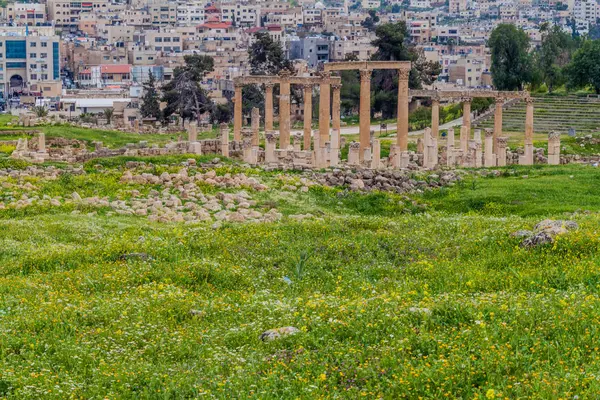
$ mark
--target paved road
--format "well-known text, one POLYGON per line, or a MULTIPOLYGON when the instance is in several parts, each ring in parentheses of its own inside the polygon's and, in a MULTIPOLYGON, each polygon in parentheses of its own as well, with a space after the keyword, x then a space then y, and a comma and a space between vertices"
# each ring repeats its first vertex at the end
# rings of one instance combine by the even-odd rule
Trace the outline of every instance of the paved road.
MULTIPOLYGON (((341 128, 341 135, 352 135, 359 134, 359 126, 349 126, 341 128)), ((440 129, 447 129, 451 127, 458 126, 462 125, 462 117, 445 124, 440 125, 440 129)), ((420 130, 409 132, 409 135, 414 136, 422 135, 425 130, 420 130)), ((380 126, 381 125, 377 124, 375 125, 371 125, 370 129, 374 131, 379 134, 380 126)), ((392 131, 396 130, 396 123, 391 123, 393 124, 388 124, 388 131, 392 131)), ((292 130, 292 134, 297 133, 301 133, 304 131, 296 129, 297 130, 292 130)), ((395 134, 388 137, 395 137, 395 134)))

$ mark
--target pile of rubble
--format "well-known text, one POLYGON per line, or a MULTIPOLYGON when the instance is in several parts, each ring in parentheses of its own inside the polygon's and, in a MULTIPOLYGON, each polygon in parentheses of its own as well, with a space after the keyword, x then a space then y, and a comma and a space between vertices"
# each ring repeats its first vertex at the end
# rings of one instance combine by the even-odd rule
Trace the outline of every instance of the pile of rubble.
POLYGON ((444 186, 451 186, 456 182, 461 180, 461 172, 453 171, 444 171, 439 174, 432 174, 418 178, 413 172, 400 170, 360 170, 356 171, 350 170, 334 169, 333 171, 322 174, 312 174, 318 183, 331 187, 348 186, 351 190, 362 191, 379 190, 400 193, 410 192, 444 186))

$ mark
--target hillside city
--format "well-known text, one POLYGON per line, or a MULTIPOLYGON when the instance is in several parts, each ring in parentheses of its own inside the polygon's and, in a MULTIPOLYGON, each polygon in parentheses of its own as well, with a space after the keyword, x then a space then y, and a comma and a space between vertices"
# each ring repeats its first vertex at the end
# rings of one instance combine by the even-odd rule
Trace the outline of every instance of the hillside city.
POLYGON ((0 1, 0 400, 66 399, 599 399, 600 391, 600 6, 597 0, 316 0, 175 0, 47 0, 20 2, 0 1))
MULTIPOLYGON (((177 67, 182 67, 186 55, 200 54, 212 58, 214 66, 203 75, 201 84, 213 103, 227 106, 234 95, 233 79, 253 73, 249 51, 262 34, 280 46, 284 58, 293 62, 295 73, 306 74, 319 70, 328 62, 372 59, 376 54, 376 27, 403 21, 406 36, 400 40, 413 47, 412 60, 440 64, 432 82, 435 87, 490 88, 494 85, 492 77, 492 56, 489 41, 493 29, 502 24, 512 24, 526 34, 529 49, 541 49, 545 38, 563 40, 562 36, 552 35, 554 26, 567 37, 592 39, 600 35, 597 22, 600 17, 600 7, 595 0, 576 0, 566 3, 551 1, 482 1, 450 0, 445 2, 415 1, 269 1, 156 1, 98 1, 82 2, 50 1, 40 3, 20 2, 5 4, 1 11, 0 44, 5 48, 1 74, 3 108, 43 105, 52 110, 69 112, 69 116, 97 112, 128 99, 128 122, 148 117, 137 110, 144 85, 152 74, 158 85, 171 81, 177 67)), ((552 67, 567 63, 562 58, 552 54, 552 67)), ((293 112, 301 116, 303 104, 297 101, 293 112)), ((559 43, 564 49, 570 44, 559 43)))

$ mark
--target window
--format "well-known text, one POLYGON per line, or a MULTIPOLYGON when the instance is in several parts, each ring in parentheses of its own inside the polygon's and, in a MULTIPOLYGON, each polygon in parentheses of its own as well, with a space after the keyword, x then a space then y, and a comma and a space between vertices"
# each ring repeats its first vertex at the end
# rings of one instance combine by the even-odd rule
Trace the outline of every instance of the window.
POLYGON ((46 80, 48 79, 48 75, 46 74, 42 74, 41 77, 42 80, 46 80))
POLYGON ((53 61, 52 59, 53 65, 53 79, 58 79, 60 76, 60 60, 59 47, 59 43, 57 42, 53 42, 53 61))
POLYGON ((46 53, 40 53, 40 58, 47 58, 48 54, 46 53))
POLYGON ((30 42, 30 47, 32 47, 32 48, 37 46, 37 43, 35 42, 30 42))
POLYGON ((48 43, 46 42, 41 42, 41 47, 48 47, 48 43))
POLYGON ((163 41, 162 38, 163 37, 155 37, 155 42, 157 43, 161 43, 163 41))
POLYGON ((6 68, 26 68, 26 62, 7 62, 6 64, 6 68))
POLYGON ((30 53, 29 56, 31 58, 37 58, 37 53, 30 53))
POLYGON ((32 80, 37 80, 37 74, 31 74, 30 76, 32 80))
POLYGON ((23 59, 26 58, 26 40, 11 40, 6 42, 6 48, 7 46, 6 55, 7 58, 19 58, 23 59))

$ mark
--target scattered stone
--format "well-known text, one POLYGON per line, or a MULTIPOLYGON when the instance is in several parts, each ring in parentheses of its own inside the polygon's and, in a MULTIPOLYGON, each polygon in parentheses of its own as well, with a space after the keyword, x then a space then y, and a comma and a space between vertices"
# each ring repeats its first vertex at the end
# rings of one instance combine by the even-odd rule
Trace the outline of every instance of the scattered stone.
POLYGON ((556 220, 546 219, 535 225, 533 232, 526 231, 517 231, 511 235, 515 237, 525 237, 521 244, 522 247, 533 247, 553 242, 556 236, 568 233, 570 231, 578 229, 578 225, 575 221, 567 220, 556 220), (519 232, 523 233, 528 232, 530 235, 520 235, 522 236, 515 235, 519 232))
POLYGON ((147 261, 152 259, 152 257, 146 253, 128 253, 120 256, 121 261, 122 260, 136 260, 147 261))
POLYGON ((264 332, 259 336, 262 341, 270 341, 278 339, 287 336, 294 335, 300 332, 300 330, 291 326, 287 326, 289 327, 284 327, 271 329, 264 332))

